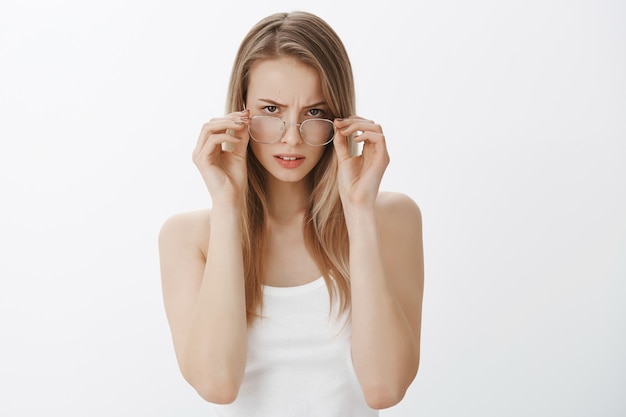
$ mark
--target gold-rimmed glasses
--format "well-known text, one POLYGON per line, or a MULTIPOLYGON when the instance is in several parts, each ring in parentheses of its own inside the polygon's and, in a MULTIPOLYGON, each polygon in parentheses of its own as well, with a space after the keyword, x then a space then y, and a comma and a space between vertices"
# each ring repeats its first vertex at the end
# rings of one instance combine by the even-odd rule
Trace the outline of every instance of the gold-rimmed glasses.
POLYGON ((282 139, 287 127, 292 125, 298 127, 302 140, 306 143, 312 146, 323 146, 329 143, 333 140, 336 130, 333 121, 327 119, 317 118, 307 119, 300 123, 287 123, 278 117, 270 116, 253 116, 249 122, 248 129, 251 139, 259 143, 268 144, 274 143, 282 139))

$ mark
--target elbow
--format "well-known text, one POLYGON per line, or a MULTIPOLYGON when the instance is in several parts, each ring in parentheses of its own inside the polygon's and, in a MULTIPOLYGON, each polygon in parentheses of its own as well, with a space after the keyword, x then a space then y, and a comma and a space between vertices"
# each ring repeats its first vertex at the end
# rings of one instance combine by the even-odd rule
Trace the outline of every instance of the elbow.
POLYGON ((229 404, 235 401, 238 395, 239 387, 235 384, 195 384, 193 386, 196 391, 205 401, 216 404, 229 404))
POLYGON ((183 372, 183 376, 189 385, 191 385, 200 397, 206 401, 215 404, 229 404, 235 401, 238 395, 241 381, 232 375, 224 375, 220 376, 187 372, 183 372))
POLYGON ((238 394, 238 390, 220 388, 216 390, 214 389, 209 390, 203 389, 196 389, 199 395, 206 401, 215 404, 230 404, 236 400, 238 394))
POLYGON ((399 403, 404 397, 406 390, 401 388, 394 388, 387 386, 377 386, 375 387, 369 387, 363 389, 366 403, 370 408, 378 410, 389 408, 399 403))
POLYGON ((233 366, 226 366, 224 361, 212 362, 200 360, 191 360, 187 357, 184 357, 179 360, 179 367, 182 375, 185 380, 196 392, 202 399, 210 403, 217 404, 228 404, 232 403, 237 399, 243 378, 245 365, 237 364, 233 366))
POLYGON ((385 409, 397 405, 404 397, 409 387, 415 378, 419 364, 419 360, 414 370, 400 379, 394 381, 390 380, 386 382, 377 382, 383 380, 377 377, 376 382, 362 384, 362 390, 367 404, 370 408, 378 410, 385 409))
POLYGON ((216 369, 208 365, 201 365, 187 361, 180 361, 179 364, 182 375, 186 381, 197 393, 201 398, 208 402, 215 404, 228 404, 232 403, 237 399, 243 376, 243 372, 238 372, 227 367, 216 369))

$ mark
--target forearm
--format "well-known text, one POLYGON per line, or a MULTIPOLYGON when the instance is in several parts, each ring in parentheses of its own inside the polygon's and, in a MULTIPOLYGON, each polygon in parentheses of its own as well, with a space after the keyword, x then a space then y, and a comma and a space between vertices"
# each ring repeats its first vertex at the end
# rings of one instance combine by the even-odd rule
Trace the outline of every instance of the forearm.
POLYGON ((383 263, 374 210, 352 210, 346 214, 350 244, 350 264, 352 307, 352 356, 355 369, 365 394, 375 399, 371 402, 384 405, 388 401, 402 395, 413 379, 417 370, 419 359, 416 347, 416 341, 406 316, 393 290, 391 281, 387 275, 383 263))
POLYGON ((243 376, 246 362, 247 336, 244 278, 241 243, 240 210, 227 205, 218 205, 213 207, 211 215, 211 226, 204 274, 190 328, 185 351, 184 373, 189 382, 207 399, 213 402, 230 402, 236 395, 243 376))

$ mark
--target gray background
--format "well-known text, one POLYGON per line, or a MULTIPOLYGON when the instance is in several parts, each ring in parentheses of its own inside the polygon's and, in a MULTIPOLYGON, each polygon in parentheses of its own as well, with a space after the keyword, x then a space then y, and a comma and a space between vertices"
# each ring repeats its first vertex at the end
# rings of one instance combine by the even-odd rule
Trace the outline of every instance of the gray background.
POLYGON ((206 405, 179 375, 162 306, 156 238, 161 224, 170 214, 210 206, 210 199, 190 157, 202 123, 223 113, 227 80, 237 47, 250 26, 270 12, 306 9, 326 19, 344 40, 354 65, 360 114, 383 124, 392 160, 381 188, 408 193, 423 210, 426 273, 421 370, 403 402, 381 416, 616 416, 625 414, 626 288, 626 6, 620 1, 460 1, 404 2, 274 1, 270 2, 132 1, 3 1, 0 6, 0 360, 0 416, 29 416, 57 413, 70 416, 205 416, 206 405))

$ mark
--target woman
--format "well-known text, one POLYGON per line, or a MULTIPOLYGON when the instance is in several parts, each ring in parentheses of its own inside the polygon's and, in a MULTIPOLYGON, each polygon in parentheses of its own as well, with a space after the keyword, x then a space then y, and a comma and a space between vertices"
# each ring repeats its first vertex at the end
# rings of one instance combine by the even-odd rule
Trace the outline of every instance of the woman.
POLYGON ((379 193, 379 186, 389 159, 381 126, 355 115, 355 96, 351 66, 343 44, 334 31, 320 17, 304 12, 272 14, 253 27, 241 44, 231 73, 226 116, 212 119, 203 126, 192 156, 213 201, 211 210, 174 215, 163 224, 159 240, 164 301, 178 363, 184 377, 213 408, 218 416, 376 416, 377 410, 399 403, 416 374, 419 365, 423 267, 420 209, 409 197, 398 193, 379 193))

